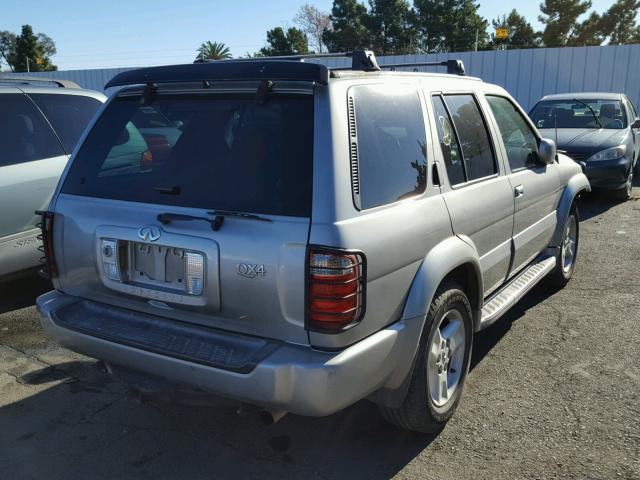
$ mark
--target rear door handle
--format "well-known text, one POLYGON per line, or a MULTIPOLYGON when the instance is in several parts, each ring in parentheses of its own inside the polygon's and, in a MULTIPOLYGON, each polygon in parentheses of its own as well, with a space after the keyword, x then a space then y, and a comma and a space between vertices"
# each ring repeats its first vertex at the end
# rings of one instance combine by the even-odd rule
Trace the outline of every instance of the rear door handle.
POLYGON ((520 197, 524 195, 524 187, 523 185, 519 185, 514 188, 514 195, 516 198, 520 197))

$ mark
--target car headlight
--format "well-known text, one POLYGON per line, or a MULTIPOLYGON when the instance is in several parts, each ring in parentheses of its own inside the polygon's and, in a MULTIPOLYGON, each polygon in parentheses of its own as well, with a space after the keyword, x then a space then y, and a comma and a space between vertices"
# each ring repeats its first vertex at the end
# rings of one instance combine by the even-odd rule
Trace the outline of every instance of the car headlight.
POLYGON ((618 146, 599 151, 587 159, 587 161, 598 161, 613 160, 624 156, 627 149, 626 145, 620 145, 618 146))

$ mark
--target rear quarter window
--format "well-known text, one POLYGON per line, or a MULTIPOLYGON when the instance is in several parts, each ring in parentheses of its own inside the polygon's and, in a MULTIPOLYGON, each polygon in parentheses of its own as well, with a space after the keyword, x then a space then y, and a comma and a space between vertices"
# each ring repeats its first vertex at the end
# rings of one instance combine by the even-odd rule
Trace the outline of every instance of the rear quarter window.
POLYGON ((66 94, 28 94, 44 114, 53 127, 61 141, 67 153, 72 152, 90 120, 101 105, 100 101, 92 97, 66 94))
POLYGON ((55 134, 46 120, 25 94, 0 94, 0 167, 17 164, 64 155, 62 147, 55 134))
POLYGON ((426 135, 423 114, 417 88, 406 85, 362 85, 352 87, 349 91, 350 100, 354 106, 358 172, 359 194, 356 201, 361 209, 365 209, 392 203, 424 192, 427 178, 426 155, 426 135))

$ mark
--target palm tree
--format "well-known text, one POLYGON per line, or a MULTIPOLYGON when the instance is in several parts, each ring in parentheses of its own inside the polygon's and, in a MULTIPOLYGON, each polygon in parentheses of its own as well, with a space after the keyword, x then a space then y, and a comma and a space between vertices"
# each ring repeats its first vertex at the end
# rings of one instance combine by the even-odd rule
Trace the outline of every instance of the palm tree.
POLYGON ((197 51, 198 53, 196 59, 201 61, 206 60, 217 60, 228 59, 232 57, 229 48, 223 43, 221 43, 208 41, 201 44, 197 51))

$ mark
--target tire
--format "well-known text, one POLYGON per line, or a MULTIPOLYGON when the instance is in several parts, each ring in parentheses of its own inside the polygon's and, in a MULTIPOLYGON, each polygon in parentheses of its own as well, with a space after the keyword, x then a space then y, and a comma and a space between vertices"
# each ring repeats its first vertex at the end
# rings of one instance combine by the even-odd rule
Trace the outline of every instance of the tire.
POLYGON ((575 202, 571 207, 563 228, 563 232, 560 246, 556 255, 556 265, 546 278, 545 283, 549 286, 557 289, 562 288, 568 283, 572 276, 574 270, 578 252, 579 240, 579 212, 575 202), (575 228, 573 242, 567 240, 571 234, 571 230, 574 225, 575 228), (568 261, 567 255, 571 253, 571 259, 568 261))
POLYGON ((634 172, 634 168, 631 168, 629 172, 625 186, 621 189, 615 190, 611 193, 612 198, 618 201, 622 202, 626 201, 631 198, 632 191, 633 185, 634 172))
POLYGON ((390 423, 403 429, 424 433, 434 433, 442 430, 455 411, 460 400, 470 364, 473 332, 472 313, 469 300, 458 283, 446 281, 438 288, 426 317, 408 390, 402 404, 396 408, 380 406, 381 415, 390 423), (444 379, 456 384, 446 389, 442 388, 444 379), (447 347, 433 350, 438 343, 447 347), (447 391, 446 395, 438 394, 447 391))

